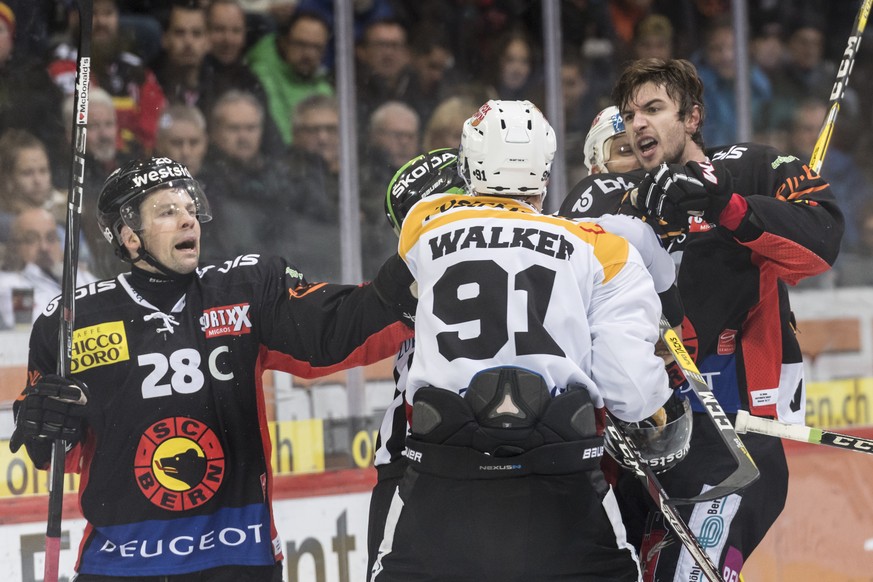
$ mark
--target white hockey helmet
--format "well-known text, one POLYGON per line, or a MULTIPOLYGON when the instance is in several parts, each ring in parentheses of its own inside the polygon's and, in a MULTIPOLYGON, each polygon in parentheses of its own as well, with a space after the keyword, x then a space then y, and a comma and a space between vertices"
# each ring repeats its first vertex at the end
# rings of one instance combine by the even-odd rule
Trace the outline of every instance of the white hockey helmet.
POLYGON ((474 195, 521 196, 545 195, 551 166, 557 148, 555 133, 539 109, 529 101, 512 101, 488 100, 478 112, 464 123, 458 158, 458 171, 474 195))
POLYGON ((583 151, 584 159, 584 164, 590 173, 594 166, 598 166, 603 172, 606 168, 605 164, 608 160, 607 142, 615 136, 627 132, 618 107, 610 106, 602 110, 594 119, 585 140, 583 151))

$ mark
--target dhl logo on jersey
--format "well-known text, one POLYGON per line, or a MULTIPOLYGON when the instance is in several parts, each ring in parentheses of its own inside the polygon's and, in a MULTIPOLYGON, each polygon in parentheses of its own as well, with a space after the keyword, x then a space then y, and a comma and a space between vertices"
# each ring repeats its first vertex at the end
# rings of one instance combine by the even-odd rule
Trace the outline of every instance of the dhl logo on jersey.
POLYGON ((75 330, 73 334, 71 369, 72 373, 81 372, 92 368, 129 360, 128 343, 123 321, 107 322, 75 330))
POLYGON ((241 335, 250 333, 252 325, 248 314, 251 306, 247 303, 216 307, 205 310, 199 321, 207 339, 227 335, 241 335))

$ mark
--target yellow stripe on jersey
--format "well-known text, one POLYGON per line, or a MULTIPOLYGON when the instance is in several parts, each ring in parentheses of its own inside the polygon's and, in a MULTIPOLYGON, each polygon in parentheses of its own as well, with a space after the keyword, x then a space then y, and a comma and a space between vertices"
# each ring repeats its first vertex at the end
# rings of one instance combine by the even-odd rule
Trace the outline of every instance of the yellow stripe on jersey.
POLYGON ((556 225, 568 231, 573 237, 593 247, 593 252, 604 271, 604 284, 621 271, 627 261, 628 253, 628 243, 624 238, 605 231, 598 224, 589 222, 576 222, 568 219, 538 213, 525 204, 510 198, 501 197, 453 195, 431 196, 415 205, 404 221, 399 244, 399 252, 403 259, 415 243, 426 233, 441 226, 469 218, 484 218, 511 219, 516 217, 518 213, 523 213, 526 220, 556 225))

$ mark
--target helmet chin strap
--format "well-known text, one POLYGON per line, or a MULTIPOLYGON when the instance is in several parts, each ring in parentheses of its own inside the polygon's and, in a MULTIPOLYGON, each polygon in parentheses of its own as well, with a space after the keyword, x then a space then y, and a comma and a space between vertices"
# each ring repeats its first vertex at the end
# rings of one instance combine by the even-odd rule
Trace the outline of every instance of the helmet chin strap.
POLYGON ((162 274, 172 280, 180 280, 189 276, 186 274, 180 273, 171 269, 160 262, 150 253, 145 249, 144 244, 141 244, 136 257, 121 257, 126 261, 134 265, 141 260, 156 269, 162 274))

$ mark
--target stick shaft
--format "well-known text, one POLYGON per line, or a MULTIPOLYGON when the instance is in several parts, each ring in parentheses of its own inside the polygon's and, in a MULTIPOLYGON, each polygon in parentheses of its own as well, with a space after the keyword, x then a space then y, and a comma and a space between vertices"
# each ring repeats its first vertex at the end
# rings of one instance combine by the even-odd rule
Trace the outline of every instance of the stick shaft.
POLYGON ((736 426, 738 432, 750 432, 772 436, 780 438, 821 445, 868 454, 873 454, 873 440, 801 425, 790 424, 775 420, 753 416, 745 411, 738 411, 736 426))
MULTIPOLYGON (((79 46, 77 58, 76 94, 74 102, 72 137, 72 167, 68 198, 66 221, 66 239, 64 248, 59 334, 56 373, 65 377, 70 375, 75 305, 75 293, 78 257, 80 223, 84 178, 89 85, 90 81, 90 46, 93 12, 93 0, 78 0, 79 18, 79 46)), ((46 532, 44 582, 54 582, 58 581, 64 486, 64 470, 66 447, 63 440, 58 439, 53 442, 49 481, 50 483, 46 532)))
POLYGON ((828 112, 822 126, 809 163, 809 167, 819 174, 833 133, 835 123, 861 41, 873 0, 863 0, 861 4, 845 49, 829 99, 828 112))

